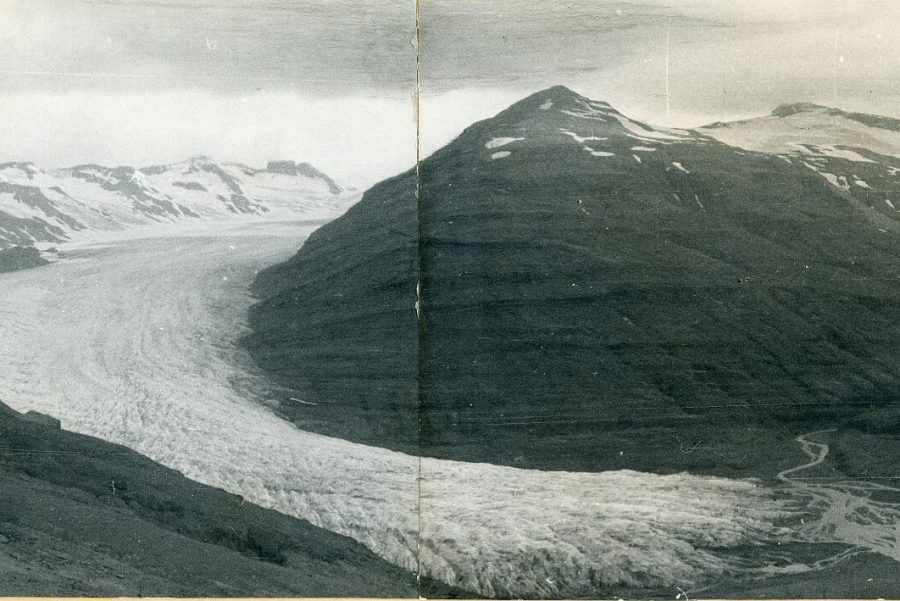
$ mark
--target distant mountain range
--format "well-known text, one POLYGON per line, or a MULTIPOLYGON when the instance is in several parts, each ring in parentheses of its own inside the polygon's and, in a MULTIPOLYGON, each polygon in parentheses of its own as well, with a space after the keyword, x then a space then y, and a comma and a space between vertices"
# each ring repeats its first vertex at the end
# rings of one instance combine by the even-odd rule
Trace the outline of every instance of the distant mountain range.
POLYGON ((138 168, 123 166, 113 168, 90 164, 55 170, 42 170, 30 163, 0 163, 0 247, 41 243, 58 243, 99 231, 114 231, 147 224, 265 214, 272 212, 314 212, 317 218, 336 217, 346 206, 349 198, 332 179, 309 164, 290 161, 272 161, 262 170, 235 163, 217 163, 205 157, 195 157, 179 163, 138 168))
POLYGON ((252 335, 245 340, 257 362, 304 403, 285 402, 280 411, 306 429, 426 455, 544 469, 586 470, 631 469, 768 477, 804 458, 793 436, 822 426, 839 428, 831 465, 845 472, 887 473, 900 459, 900 451, 890 437, 899 425, 900 367, 895 358, 900 348, 900 135, 894 120, 808 105, 782 106, 770 116, 690 131, 651 127, 561 86, 530 96, 464 132, 413 170, 374 186, 347 213, 315 232, 291 260, 260 273, 255 290, 262 300, 251 312, 252 335), (418 286, 420 320, 414 308, 418 286))

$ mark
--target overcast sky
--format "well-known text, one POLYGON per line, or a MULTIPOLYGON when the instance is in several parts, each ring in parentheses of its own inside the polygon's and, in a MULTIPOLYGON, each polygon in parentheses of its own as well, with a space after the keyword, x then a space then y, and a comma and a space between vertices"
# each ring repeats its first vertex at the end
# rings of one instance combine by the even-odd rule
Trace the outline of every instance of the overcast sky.
MULTIPOLYGON (((414 164, 415 8, 413 0, 0 0, 0 160, 32 160, 46 167, 77 163, 146 164, 178 160, 196 154, 260 164, 273 157, 309 161, 340 179, 357 176, 370 183, 414 164)), ((769 112, 778 103, 802 100, 900 117, 900 2, 889 0, 636 0, 628 3, 599 0, 422 0, 420 50, 422 92, 421 139, 426 154, 445 143, 472 121, 489 116, 526 94, 559 82, 593 98, 607 100, 626 114, 655 123, 687 126, 769 112)))

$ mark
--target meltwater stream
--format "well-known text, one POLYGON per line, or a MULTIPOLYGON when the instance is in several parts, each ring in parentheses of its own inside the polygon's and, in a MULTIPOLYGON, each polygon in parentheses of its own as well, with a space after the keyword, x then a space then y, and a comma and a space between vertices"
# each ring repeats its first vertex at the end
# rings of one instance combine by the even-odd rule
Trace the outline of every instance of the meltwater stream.
POLYGON ((798 496, 809 498, 808 509, 812 517, 801 526, 797 534, 805 540, 815 542, 838 542, 853 546, 850 552, 867 551, 878 553, 900 562, 900 505, 894 502, 884 502, 873 499, 873 493, 889 493, 900 496, 900 488, 881 482, 848 478, 810 478, 807 471, 826 462, 831 447, 826 441, 833 430, 822 430, 801 435, 795 438, 804 454, 809 458, 809 462, 778 473, 777 478, 796 489, 798 496))
POLYGON ((245 313, 252 301, 246 289, 256 270, 290 256, 310 230, 292 224, 253 224, 222 228, 213 235, 165 235, 76 248, 68 258, 42 268, 0 275, 0 399, 21 411, 33 409, 61 418, 63 427, 126 445, 196 480, 242 495, 247 499, 354 538, 390 561, 478 593, 518 596, 595 594, 601 585, 680 586, 730 569, 726 550, 770 537, 779 511, 767 488, 752 482, 684 475, 661 476, 627 471, 599 473, 546 472, 419 458, 306 432, 279 418, 252 391, 265 381, 235 341, 246 332, 245 313), (422 502, 417 497, 417 477, 421 477, 422 502))

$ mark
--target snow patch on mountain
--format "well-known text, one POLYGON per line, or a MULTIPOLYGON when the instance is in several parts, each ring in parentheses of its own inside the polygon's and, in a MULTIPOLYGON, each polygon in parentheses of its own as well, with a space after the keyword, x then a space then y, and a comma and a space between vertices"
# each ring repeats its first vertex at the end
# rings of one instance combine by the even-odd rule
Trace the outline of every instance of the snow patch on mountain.
POLYGON ((599 137, 594 135, 582 136, 576 133, 560 127, 559 131, 566 135, 570 136, 575 141, 582 144, 587 141, 605 141, 609 139, 606 137, 599 137))
POLYGON ((809 163, 804 161, 803 164, 823 177, 833 186, 844 191, 850 191, 850 186, 845 176, 840 176, 823 170, 809 163))
POLYGON ((488 141, 485 145, 485 149, 492 149, 501 147, 509 144, 514 142, 524 140, 524 137, 495 137, 488 141))
POLYGON ((617 120, 622 127, 627 131, 629 136, 640 141, 658 143, 662 142, 683 141, 691 138, 691 133, 685 130, 672 129, 668 128, 651 128, 613 111, 610 115, 617 120))
POLYGON ((842 159, 855 162, 870 163, 875 162, 847 148, 840 148, 833 145, 825 144, 797 144, 796 146, 801 154, 815 155, 825 157, 842 159))

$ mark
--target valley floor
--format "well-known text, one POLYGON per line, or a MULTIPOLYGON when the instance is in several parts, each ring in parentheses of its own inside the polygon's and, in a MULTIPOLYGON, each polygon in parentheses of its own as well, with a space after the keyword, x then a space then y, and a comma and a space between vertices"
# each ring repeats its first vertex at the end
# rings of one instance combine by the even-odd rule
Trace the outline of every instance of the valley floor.
POLYGON ((776 524, 784 517, 785 504, 772 489, 757 482, 677 474, 665 476, 628 471, 593 473, 547 472, 416 457, 301 431, 271 410, 283 400, 235 342, 246 332, 245 313, 253 300, 246 290, 256 271, 292 254, 313 227, 287 223, 229 224, 220 231, 117 241, 62 249, 65 258, 44 268, 0 275, 0 397, 17 410, 36 410, 59 418, 65 428, 125 445, 200 482, 225 489, 260 504, 353 538, 395 564, 479 594, 510 596, 595 596, 600 589, 671 590, 737 573, 740 550, 787 536, 776 524))

